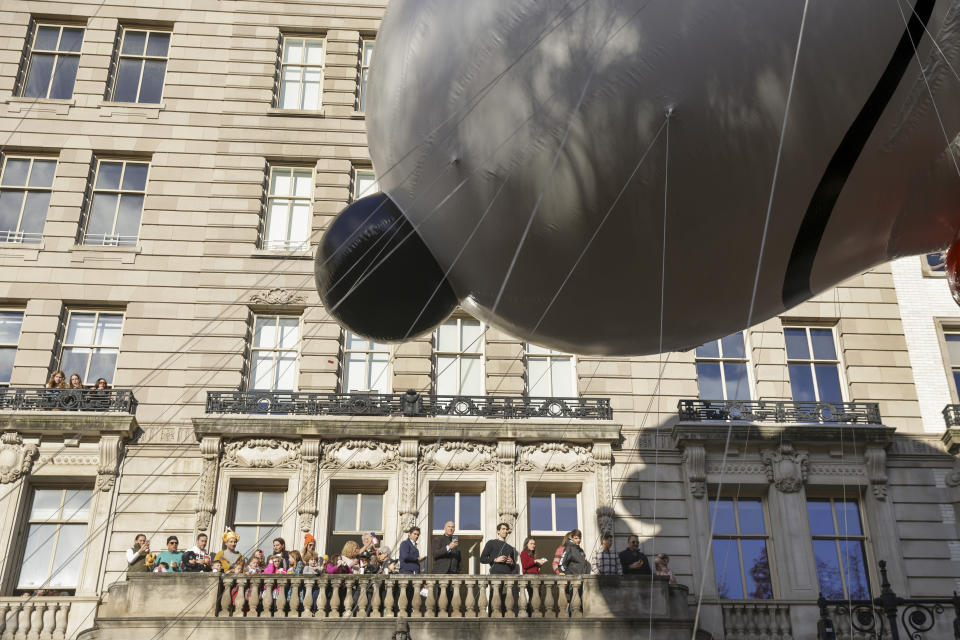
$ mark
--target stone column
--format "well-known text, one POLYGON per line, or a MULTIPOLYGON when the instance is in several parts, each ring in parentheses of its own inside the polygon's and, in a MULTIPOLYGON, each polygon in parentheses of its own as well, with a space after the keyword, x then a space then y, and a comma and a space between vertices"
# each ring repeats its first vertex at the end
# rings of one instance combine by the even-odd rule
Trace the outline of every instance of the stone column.
POLYGON ((405 532, 416 523, 419 512, 417 502, 417 474, 418 452, 418 441, 414 439, 405 439, 400 441, 399 452, 401 464, 400 475, 400 495, 399 514, 401 531, 405 532))
POLYGON ((301 448, 300 486, 298 512, 300 530, 305 533, 313 530, 314 520, 318 513, 317 500, 317 489, 319 450, 320 443, 319 439, 303 439, 301 448))
POLYGON ((514 528, 518 514, 516 503, 516 476, 515 472, 516 460, 516 442, 512 440, 503 440, 498 442, 496 452, 498 475, 498 499, 497 504, 498 522, 504 522, 514 528))
POLYGON ((218 474, 218 470, 221 446, 221 437, 204 437, 199 444, 202 457, 202 466, 197 498, 195 533, 204 532, 208 533, 211 526, 212 517, 215 512, 215 496, 218 474))
POLYGON ((592 456, 596 466, 596 480, 597 506, 596 512, 597 518, 598 530, 601 536, 608 533, 613 534, 615 514, 612 484, 612 447, 609 442, 594 443, 592 450, 592 456))

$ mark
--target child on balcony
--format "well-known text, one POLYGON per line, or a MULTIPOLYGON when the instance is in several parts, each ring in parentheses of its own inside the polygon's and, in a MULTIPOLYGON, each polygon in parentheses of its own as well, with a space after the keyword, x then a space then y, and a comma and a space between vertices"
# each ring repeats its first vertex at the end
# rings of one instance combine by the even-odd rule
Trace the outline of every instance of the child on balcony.
POLYGON ((306 575, 317 575, 320 571, 317 565, 317 558, 312 556, 304 567, 302 573, 306 575))
POLYGON ((295 550, 291 550, 289 553, 289 560, 290 568, 287 573, 296 574, 302 574, 305 566, 299 551, 295 550))
POLYGON ((263 573, 263 569, 260 565, 259 559, 255 554, 249 561, 246 568, 245 573, 252 575, 263 573))

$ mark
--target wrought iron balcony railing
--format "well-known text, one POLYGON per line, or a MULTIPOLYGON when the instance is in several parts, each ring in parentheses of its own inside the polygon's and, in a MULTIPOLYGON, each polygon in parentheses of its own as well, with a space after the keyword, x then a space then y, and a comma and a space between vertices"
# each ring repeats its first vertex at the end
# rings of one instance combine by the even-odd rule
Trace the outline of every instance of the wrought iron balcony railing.
POLYGON ((15 410, 46 410, 96 412, 121 412, 133 415, 136 413, 137 402, 131 389, 105 389, 101 390, 87 389, 21 388, 0 387, 0 409, 15 410))
POLYGON ((942 412, 946 427, 960 427, 960 405, 956 404, 950 404, 945 407, 942 412))
POLYGON ((824 424, 841 423, 882 424, 878 403, 868 402, 769 401, 697 400, 685 399, 678 402, 678 413, 681 421, 735 421, 789 423, 813 423, 824 424))
POLYGON ((397 394, 355 393, 258 392, 207 391, 206 413, 245 414, 397 416, 416 417, 454 416, 505 419, 545 418, 564 418, 606 420, 612 419, 613 413, 609 398, 534 398, 519 396, 450 396, 422 395, 413 391, 397 394))

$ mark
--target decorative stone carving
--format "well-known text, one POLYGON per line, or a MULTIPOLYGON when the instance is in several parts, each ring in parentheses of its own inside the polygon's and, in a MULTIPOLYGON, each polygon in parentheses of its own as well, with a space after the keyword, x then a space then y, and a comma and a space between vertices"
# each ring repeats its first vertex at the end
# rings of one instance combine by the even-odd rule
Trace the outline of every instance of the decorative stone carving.
POLYGON ((342 469, 365 469, 394 470, 400 469, 399 446, 395 443, 365 440, 343 440, 330 442, 323 445, 322 456, 319 463, 321 469, 335 470, 342 469))
POLYGON ((716 462, 708 465, 706 470, 708 474, 729 475, 761 475, 765 474, 765 465, 759 462, 755 463, 745 462, 728 463, 716 462))
POLYGON ((259 468, 282 469, 298 469, 300 461, 300 444, 286 440, 250 438, 231 441, 225 445, 222 466, 226 468, 259 468))
POLYGON ((296 292, 290 291, 280 288, 274 288, 267 291, 262 291, 251 296, 250 301, 255 304, 278 305, 302 305, 306 303, 306 299, 301 295, 296 292))
POLYGON ((94 466, 98 464, 99 460, 99 455, 58 454, 56 455, 41 455, 37 458, 36 463, 39 467, 50 465, 81 465, 94 466))
POLYGON ((611 443, 594 443, 591 453, 595 466, 596 472, 595 477, 596 481, 597 503, 596 515, 600 534, 613 533, 615 513, 614 506, 612 480, 612 466, 613 460, 611 443))
POLYGON ((861 477, 865 475, 864 468, 858 464, 841 464, 819 463, 811 463, 809 466, 810 475, 817 476, 824 475, 829 476, 852 477, 861 477))
POLYGON ((449 441, 429 444, 420 449, 419 470, 461 471, 494 471, 497 467, 494 445, 465 441, 449 441))
POLYGON ((402 440, 397 451, 400 467, 400 500, 399 517, 401 531, 405 532, 415 525, 419 511, 417 505, 417 476, 418 442, 414 440, 402 440))
POLYGON ((99 457, 97 469, 97 475, 95 483, 95 489, 105 492, 111 491, 115 485, 118 469, 121 445, 119 436, 102 436, 99 442, 99 457))
POLYGON ((217 481, 218 464, 220 455, 221 441, 220 437, 204 437, 200 443, 200 449, 203 460, 198 491, 196 511, 196 528, 198 532, 209 532, 215 508, 215 493, 217 481))
POLYGON ((784 442, 776 450, 765 450, 761 452, 761 457, 764 462, 767 478, 780 492, 791 493, 799 491, 807 480, 809 467, 808 456, 806 452, 795 451, 792 444, 784 442))
POLYGON ((956 487, 960 486, 960 458, 955 460, 955 462, 952 471, 945 476, 944 481, 947 487, 956 487))
POLYGON ((695 444, 689 444, 683 449, 682 460, 685 466, 688 481, 691 493, 693 497, 698 499, 703 498, 706 494, 706 454, 703 445, 695 444))
POLYGON ((516 494, 517 446, 515 442, 511 440, 498 441, 496 453, 498 466, 498 522, 504 522, 513 527, 519 514, 516 505, 516 494))
POLYGON ((320 451, 319 440, 313 439, 307 439, 302 442, 301 451, 300 483, 298 513, 300 530, 307 533, 313 529, 313 521, 318 512, 317 501, 317 484, 319 449, 320 451))
POLYGON ((5 432, 0 437, 0 483, 4 484, 14 482, 29 474, 32 468, 34 460, 38 454, 38 448, 36 444, 24 444, 18 432, 5 432))
POLYGON ((516 471, 526 471, 538 469, 547 472, 570 471, 592 471, 595 467, 595 462, 589 450, 584 446, 558 442, 534 444, 517 446, 516 471))
POLYGON ((874 497, 880 500, 885 500, 887 495, 886 452, 884 448, 877 446, 870 446, 865 449, 864 456, 867 475, 873 491, 874 497))

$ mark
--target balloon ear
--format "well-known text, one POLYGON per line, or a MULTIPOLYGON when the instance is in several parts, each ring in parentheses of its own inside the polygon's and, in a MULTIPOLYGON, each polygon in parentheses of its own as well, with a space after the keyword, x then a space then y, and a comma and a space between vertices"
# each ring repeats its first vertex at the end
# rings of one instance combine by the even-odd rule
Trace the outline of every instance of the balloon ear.
POLYGON ((353 202, 341 212, 324 234, 317 251, 315 273, 318 292, 328 312, 353 333, 378 341, 400 341, 432 330, 452 313, 458 301, 442 270, 411 224, 387 195, 378 193, 353 202))

